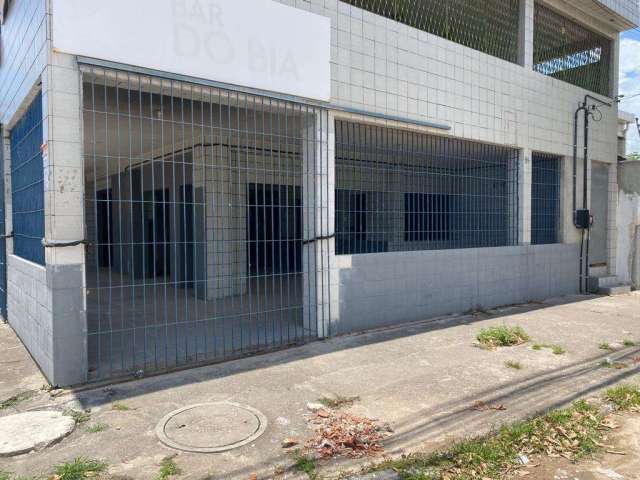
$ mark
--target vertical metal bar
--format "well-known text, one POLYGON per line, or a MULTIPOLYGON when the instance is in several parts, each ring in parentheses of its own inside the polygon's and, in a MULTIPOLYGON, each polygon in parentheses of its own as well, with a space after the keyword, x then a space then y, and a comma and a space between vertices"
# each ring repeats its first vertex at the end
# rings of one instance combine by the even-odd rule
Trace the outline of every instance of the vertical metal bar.
MULTIPOLYGON (((152 262, 153 307, 154 321, 154 366, 156 370, 159 368, 159 360, 158 343, 161 332, 157 325, 158 311, 157 259, 158 249, 155 224, 157 220, 156 216, 155 193, 156 188, 155 181, 156 178, 155 167, 156 160, 154 155, 155 139, 155 123, 153 103, 153 89, 152 80, 149 76, 148 83, 150 102, 149 112, 151 136, 151 150, 150 154, 151 174, 151 196, 150 205, 152 221, 154 226, 151 233, 152 252, 148 261, 152 262)), ((160 147, 160 155, 164 154, 164 120, 163 83, 160 79, 159 92, 159 113, 160 117, 159 124, 161 144, 160 147)), ((142 188, 141 194, 142 228, 145 229, 145 209, 147 205, 144 188, 142 188)), ((167 356, 166 343, 166 309, 163 309, 162 319, 165 327, 165 331, 163 336, 165 340, 165 361, 167 356)), ((148 275, 146 263, 143 267, 143 277, 148 275)), ((161 155, 161 168, 163 168, 163 158, 161 155)))
MULTIPOLYGON (((108 100, 107 89, 106 72, 103 71, 104 112, 105 128, 105 155, 107 192, 110 192, 110 172, 109 149, 109 134, 108 127, 109 123, 108 112, 108 100)), ((109 375, 113 375, 113 323, 112 300, 112 292, 113 286, 112 282, 111 267, 108 271, 108 308, 107 308, 109 324, 109 375)), ((109 233, 111 229, 111 214, 110 209, 107 209, 107 229, 109 233)), ((111 252, 111 248, 108 249, 109 261, 109 265, 112 265, 111 252)), ((111 234, 107 233, 107 238, 111 238, 111 234)))
MULTIPOLYGON (((133 231, 133 213, 134 209, 133 196, 133 181, 132 162, 133 148, 132 144, 131 101, 131 90, 130 73, 127 71, 127 124, 128 130, 127 134, 128 144, 129 197, 130 199, 129 206, 130 238, 130 244, 129 248, 131 256, 131 262, 132 266, 131 270, 132 300, 132 312, 137 313, 136 308, 136 283, 134 255, 135 249, 133 245, 134 240, 133 231)), ((132 343, 131 350, 132 359, 130 370, 135 372, 136 366, 136 343, 137 315, 129 315, 132 323, 131 338, 132 343)))
MULTIPOLYGON (((209 323, 211 323, 212 329, 213 358, 217 357, 217 338, 216 334, 217 314, 217 304, 216 291, 214 288, 212 301, 213 311, 210 316, 208 303, 210 284, 210 268, 214 269, 213 273, 217 278, 218 272, 216 238, 218 233, 216 229, 217 215, 217 195, 216 190, 218 186, 214 176, 208 173, 207 155, 208 149, 211 149, 211 172, 213 172, 213 165, 214 161, 213 152, 214 145, 217 143, 214 134, 213 90, 208 88, 209 120, 209 139, 208 143, 212 146, 203 147, 202 163, 203 173, 203 206, 202 210, 203 216, 204 249, 206 262, 204 267, 205 275, 203 285, 204 296, 205 326, 205 356, 209 356, 208 339, 208 333, 209 323), (209 259, 209 242, 213 243, 212 253, 213 259, 209 259), (214 201, 211 207, 211 214, 209 214, 209 197, 214 201), (211 240, 209 236, 210 229, 212 233, 211 240), (208 224, 211 217, 211 226, 208 224), (209 188, 213 190, 210 194, 209 188)), ((205 128, 203 124, 203 139, 205 128)), ((213 283, 217 287, 214 279, 213 283)))
MULTIPOLYGON (((234 326, 235 318, 233 314, 233 288, 234 284, 233 263, 233 223, 233 186, 232 181, 233 175, 231 165, 231 153, 233 141, 231 123, 231 94, 227 91, 227 144, 225 149, 226 153, 227 175, 227 188, 229 189, 227 202, 228 206, 227 215, 227 219, 231 225, 229 228, 227 243, 232 247, 224 246, 225 256, 229 256, 229 264, 227 269, 227 273, 229 285, 229 295, 231 306, 231 311, 228 317, 231 321, 231 353, 235 353, 235 328, 234 326), (225 252, 229 247, 229 253, 225 252)), ((225 295, 225 315, 226 313, 226 302, 227 298, 225 295)))
MULTIPOLYGON (((93 182, 94 189, 93 193, 94 215, 94 230, 96 237, 96 252, 95 257, 96 279, 96 288, 95 288, 97 299, 96 305, 97 313, 97 326, 96 345, 97 349, 96 370, 96 374, 98 379, 102 377, 102 308, 102 297, 100 277, 100 266, 99 262, 100 254, 100 245, 98 233, 98 211, 97 192, 98 182, 97 171, 96 108, 95 83, 95 69, 92 67, 90 71, 91 87, 91 100, 90 107, 92 124, 91 129, 92 144, 93 182)), ((109 244, 106 248, 110 248, 109 244)))
POLYGON ((239 331, 240 352, 244 352, 244 318, 243 311, 244 303, 243 299, 244 293, 244 287, 241 274, 241 266, 238 257, 238 249, 240 245, 240 229, 238 225, 238 211, 241 204, 242 186, 243 184, 241 176, 241 153, 242 149, 241 120, 242 111, 241 107, 240 94, 236 91, 235 100, 236 124, 234 146, 235 155, 233 155, 232 162, 233 167, 237 172, 237 182, 236 189, 233 196, 233 211, 232 215, 233 221, 233 243, 232 241, 233 254, 232 258, 235 271, 234 274, 234 284, 239 285, 238 299, 237 300, 238 305, 233 307, 234 313, 238 323, 239 331))
MULTIPOLYGON (((256 188, 251 186, 253 182, 254 174, 253 170, 257 167, 258 142, 258 109, 256 96, 252 96, 253 106, 253 148, 254 156, 250 178, 249 164, 247 167, 247 183, 246 188, 247 208, 245 213, 247 216, 246 228, 247 242, 247 282, 249 286, 249 296, 250 300, 249 313, 255 328, 256 340, 257 349, 260 349, 260 318, 258 304, 259 290, 254 283, 254 276, 252 272, 250 263, 255 245, 254 246, 255 239, 250 239, 251 225, 250 226, 251 219, 250 211, 256 208, 253 204, 251 197, 250 188, 256 188)), ((262 124, 259 128, 264 129, 264 110, 262 106, 261 110, 262 116, 262 124)), ((267 344, 266 335, 265 336, 265 348, 267 344)))

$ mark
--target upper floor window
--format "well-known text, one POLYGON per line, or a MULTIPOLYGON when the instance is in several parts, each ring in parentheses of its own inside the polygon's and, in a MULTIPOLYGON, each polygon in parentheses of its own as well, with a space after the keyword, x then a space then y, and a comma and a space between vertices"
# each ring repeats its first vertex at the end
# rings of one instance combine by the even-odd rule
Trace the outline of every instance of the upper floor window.
POLYGON ((346 0, 342 0, 346 3, 463 45, 514 63, 518 61, 519 0, 346 0))
POLYGON ((534 20, 534 70, 538 72, 564 81, 602 95, 610 96, 611 40, 590 30, 541 4, 536 1, 534 20))

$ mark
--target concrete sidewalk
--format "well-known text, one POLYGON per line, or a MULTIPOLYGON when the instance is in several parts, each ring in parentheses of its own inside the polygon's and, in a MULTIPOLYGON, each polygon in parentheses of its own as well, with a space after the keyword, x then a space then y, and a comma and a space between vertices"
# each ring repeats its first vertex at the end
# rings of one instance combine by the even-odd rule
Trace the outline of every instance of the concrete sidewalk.
MULTIPOLYGON (((41 407, 91 409, 91 420, 58 444, 46 450, 0 461, 0 470, 33 475, 50 473, 52 465, 83 455, 108 461, 113 478, 155 479, 162 457, 177 453, 176 462, 183 472, 182 479, 249 479, 254 472, 260 478, 275 478, 274 472, 292 465, 292 458, 280 445, 285 438, 307 439, 311 432, 304 419, 308 402, 334 395, 361 397, 348 411, 390 424, 395 432, 385 443, 387 454, 437 448, 453 438, 486 432, 493 425, 518 419, 595 393, 617 382, 637 379, 640 347, 622 347, 623 339, 640 340, 640 292, 616 297, 568 297, 470 315, 454 316, 364 334, 332 339, 281 352, 74 393, 70 392, 53 397, 43 392, 9 409, 0 410, 0 416, 41 407), (178 453, 160 444, 154 433, 155 424, 168 412, 187 405, 227 399, 259 409, 270 422, 264 435, 248 445, 222 454, 178 453), (521 325, 533 339, 529 344, 487 352, 473 344, 480 328, 502 324, 521 325), (534 351, 532 343, 558 344, 568 351, 556 356, 549 350, 534 351), (477 401, 504 405, 504 411, 478 411, 469 408, 477 401), (606 358, 623 359, 629 366, 620 370, 598 366, 606 358), (86 426, 101 423, 109 427, 101 433, 87 433, 86 426), (507 360, 519 361, 525 367, 518 371, 504 366, 507 360), (601 341, 618 348, 613 353, 599 349, 601 341), (130 410, 113 410, 114 401, 126 405, 130 410)), ((0 374, 5 397, 14 369, 3 368, 0 374)), ((354 466, 353 460, 323 465, 327 472, 354 466)), ((277 478, 305 478, 287 470, 277 478)), ((10 330, 3 328, 0 333, 7 336, 10 330)), ((7 354, 0 351, 0 363, 7 354)))

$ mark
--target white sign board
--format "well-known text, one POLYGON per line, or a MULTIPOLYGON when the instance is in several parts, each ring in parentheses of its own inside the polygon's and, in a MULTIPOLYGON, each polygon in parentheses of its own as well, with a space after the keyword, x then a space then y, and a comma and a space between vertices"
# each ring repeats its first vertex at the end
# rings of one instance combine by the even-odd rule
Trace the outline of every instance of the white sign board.
POLYGON ((326 101, 330 99, 330 22, 328 18, 269 0, 52 0, 52 42, 55 49, 62 52, 275 92, 326 101))

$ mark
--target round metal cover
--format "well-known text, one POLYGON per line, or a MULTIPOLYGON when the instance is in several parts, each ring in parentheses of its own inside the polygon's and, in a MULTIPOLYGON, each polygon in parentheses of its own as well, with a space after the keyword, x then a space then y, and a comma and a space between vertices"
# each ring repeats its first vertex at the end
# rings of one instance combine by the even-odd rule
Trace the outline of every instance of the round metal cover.
POLYGON ((156 428, 156 434, 160 441, 169 447, 183 451, 202 453, 213 453, 227 451, 247 444, 253 441, 263 434, 267 426, 267 419, 262 413, 251 407, 231 402, 218 402, 193 405, 178 409, 166 415, 158 424, 156 428))

